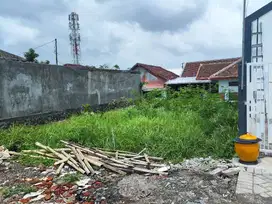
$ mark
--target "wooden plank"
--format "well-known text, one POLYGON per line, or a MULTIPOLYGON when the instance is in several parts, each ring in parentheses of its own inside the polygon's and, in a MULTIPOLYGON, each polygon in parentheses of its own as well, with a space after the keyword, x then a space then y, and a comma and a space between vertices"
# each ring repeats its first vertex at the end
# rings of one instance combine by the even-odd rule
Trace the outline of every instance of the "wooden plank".
POLYGON ((89 164, 88 160, 87 160, 79 149, 77 149, 77 151, 81 158, 85 164, 86 166, 92 174, 95 174, 95 172, 91 165, 89 164))
POLYGON ((150 161, 147 154, 144 154, 145 159, 147 163, 147 169, 150 169, 150 161))
POLYGON ((128 165, 125 163, 120 161, 109 157, 100 153, 99 154, 100 150, 97 150, 93 151, 87 148, 81 147, 81 146, 66 142, 67 141, 62 141, 62 140, 60 141, 66 144, 66 146, 71 147, 78 148, 83 152, 89 153, 89 154, 97 156, 97 157, 112 161, 113 162, 115 162, 121 164, 128 165))
MULTIPOLYGON (((104 152, 109 152, 114 153, 117 151, 115 150, 110 149, 98 148, 94 148, 100 150, 104 152)), ((135 154, 135 153, 127 151, 122 150, 118 150, 119 153, 131 154, 135 154)))
POLYGON ((80 156, 75 148, 75 147, 70 148, 72 149, 72 151, 75 155, 77 159, 81 165, 81 168, 82 166, 87 175, 90 174, 90 171, 85 164, 80 156))
POLYGON ((88 162, 89 162, 93 165, 100 167, 104 164, 100 161, 98 160, 96 160, 90 157, 85 155, 86 158, 88 162))
POLYGON ((33 155, 21 153, 16 152, 12 151, 9 151, 9 154, 12 155, 21 156, 25 156, 33 158, 49 159, 54 160, 58 160, 55 158, 50 158, 39 155, 33 155))
POLYGON ((164 175, 168 175, 168 173, 166 172, 161 172, 154 170, 150 170, 142 168, 136 167, 134 167, 133 170, 137 172, 146 173, 155 174, 164 175))
MULTIPOLYGON (((45 149, 51 152, 57 156, 61 159, 66 159, 66 157, 62 154, 57 152, 51 148, 47 146, 45 146, 38 142, 36 142, 35 145, 40 147, 41 148, 45 149)), ((84 174, 85 172, 84 170, 78 167, 70 161, 68 159, 67 163, 72 167, 81 173, 84 174)))
POLYGON ((52 154, 46 153, 42 151, 38 150, 22 150, 22 152, 27 153, 35 153, 43 156, 52 158, 56 158, 56 156, 52 154))
MULTIPOLYGON (((69 160, 73 163, 75 163, 73 164, 79 167, 79 165, 75 159, 72 157, 77 157, 74 155, 70 155, 64 151, 61 151, 61 153, 67 157, 68 159, 69 157, 69 160)), ((71 148, 70 150, 72 151, 71 148)))
POLYGON ((60 174, 63 167, 64 167, 65 163, 63 163, 65 162, 61 163, 56 172, 57 176, 58 175, 60 174))
POLYGON ((121 175, 126 175, 126 172, 123 171, 109 165, 104 163, 103 166, 105 168, 117 173, 121 175))
POLYGON ((63 159, 58 161, 54 163, 54 166, 56 166, 63 163, 67 162, 69 159, 70 158, 65 158, 67 159, 63 159))
POLYGON ((140 151, 137 155, 141 155, 145 150, 146 152, 146 148, 144 148, 144 149, 140 151))
MULTIPOLYGON (((71 149, 69 148, 54 148, 54 150, 58 152, 63 151, 71 151, 71 149)), ((38 149, 37 151, 43 152, 44 153, 49 152, 47 150, 43 149, 38 149)), ((23 150, 23 152, 29 153, 34 150, 23 150)))
POLYGON ((152 163, 148 164, 147 162, 131 161, 130 160, 131 164, 137 165, 148 166, 149 165, 151 167, 161 167, 166 166, 164 164, 160 164, 152 163))

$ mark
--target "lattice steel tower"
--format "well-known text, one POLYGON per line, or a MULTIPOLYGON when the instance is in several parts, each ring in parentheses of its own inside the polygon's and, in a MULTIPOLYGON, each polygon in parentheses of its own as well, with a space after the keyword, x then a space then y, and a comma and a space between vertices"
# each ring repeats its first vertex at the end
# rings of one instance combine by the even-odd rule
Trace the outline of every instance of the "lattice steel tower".
POLYGON ((72 12, 69 16, 69 28, 71 31, 71 33, 69 34, 71 49, 73 57, 73 60, 74 64, 80 64, 80 57, 81 53, 80 44, 81 40, 79 30, 80 30, 79 21, 79 15, 74 12, 72 12))

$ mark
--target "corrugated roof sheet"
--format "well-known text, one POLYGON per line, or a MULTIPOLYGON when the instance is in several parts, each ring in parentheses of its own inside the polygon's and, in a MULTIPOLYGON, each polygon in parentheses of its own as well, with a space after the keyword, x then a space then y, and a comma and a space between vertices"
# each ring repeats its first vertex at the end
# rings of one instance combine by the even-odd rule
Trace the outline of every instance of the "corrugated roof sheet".
POLYGON ((200 84, 209 83, 212 81, 210 80, 197 80, 196 77, 178 77, 178 78, 171 80, 170 80, 165 83, 169 85, 174 84, 200 84))

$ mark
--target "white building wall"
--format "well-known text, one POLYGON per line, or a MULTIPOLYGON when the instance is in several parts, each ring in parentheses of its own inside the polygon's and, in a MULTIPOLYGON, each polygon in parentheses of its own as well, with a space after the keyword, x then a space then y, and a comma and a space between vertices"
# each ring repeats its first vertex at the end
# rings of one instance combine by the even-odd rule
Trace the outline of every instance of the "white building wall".
POLYGON ((225 93, 226 90, 229 90, 230 92, 234 92, 238 93, 238 86, 229 86, 229 82, 236 81, 238 80, 221 80, 218 82, 219 88, 219 93, 225 93))
POLYGON ((271 63, 272 61, 271 56, 272 58, 272 40, 271 36, 272 36, 271 22, 272 16, 272 12, 268 12, 268 13, 260 17, 259 19, 252 22, 252 42, 251 58, 252 56, 251 62, 256 62, 271 63), (257 59, 253 57, 257 55, 258 53, 258 55, 257 59), (257 31, 257 26, 258 26, 258 30, 257 31), (257 25, 257 21, 258 23, 259 25, 257 25), (255 48, 256 46, 257 44, 257 48, 255 48), (257 33, 258 31, 258 34, 253 33, 257 33), (257 39, 257 35, 258 35, 258 38, 257 39))
POLYGON ((272 61, 272 31, 271 27, 272 17, 272 12, 270 12, 259 18, 259 22, 263 23, 262 24, 262 34, 263 52, 263 62, 266 63, 271 63, 272 61))
POLYGON ((146 70, 142 68, 138 68, 135 70, 140 71, 141 75, 141 79, 145 74, 147 80, 150 81, 151 81, 157 80, 157 77, 156 77, 150 73, 146 70))

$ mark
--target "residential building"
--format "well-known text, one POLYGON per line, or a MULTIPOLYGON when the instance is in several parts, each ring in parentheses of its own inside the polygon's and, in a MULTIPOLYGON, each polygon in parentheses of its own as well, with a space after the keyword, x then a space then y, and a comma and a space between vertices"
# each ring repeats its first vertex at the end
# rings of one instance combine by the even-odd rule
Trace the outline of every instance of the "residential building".
POLYGON ((226 91, 229 92, 238 93, 238 67, 241 61, 241 58, 229 58, 227 59, 212 60, 204 61, 190 62, 186 63, 181 77, 177 78, 173 80, 169 80, 166 84, 173 87, 177 88, 183 86, 190 85, 188 84, 195 85, 203 85, 208 88, 207 84, 213 84, 218 83, 218 92, 224 95, 226 91))
POLYGON ((139 63, 137 63, 130 69, 134 71, 139 71, 141 74, 141 82, 145 84, 143 85, 142 90, 145 91, 150 91, 154 89, 163 89, 165 85, 166 81, 174 79, 178 77, 178 75, 159 66, 150 65, 139 63))

